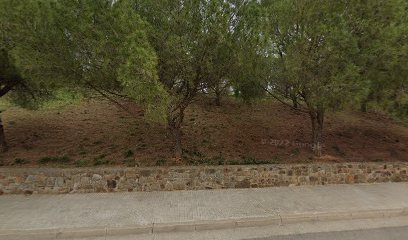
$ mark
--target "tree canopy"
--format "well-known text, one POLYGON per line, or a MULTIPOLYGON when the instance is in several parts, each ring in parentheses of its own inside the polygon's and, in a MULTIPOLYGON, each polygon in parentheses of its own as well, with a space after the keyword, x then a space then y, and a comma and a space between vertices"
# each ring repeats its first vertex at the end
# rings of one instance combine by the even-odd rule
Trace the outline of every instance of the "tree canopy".
POLYGON ((129 1, 94 0, 90 1, 56 1, 35 0, 31 1, 3 1, 4 9, 8 12, 5 14, 9 26, 5 31, 9 45, 9 53, 14 60, 23 78, 42 86, 52 89, 64 87, 79 91, 86 89, 90 89, 107 94, 123 94, 147 105, 147 112, 160 119, 164 116, 163 107, 166 103, 166 95, 159 82, 156 70, 157 62, 157 57, 147 38, 146 32, 147 24, 133 11, 128 7, 129 1))
POLYGON ((312 140, 316 155, 322 155, 324 115, 328 111, 336 111, 346 107, 359 108, 363 111, 382 109, 398 117, 408 117, 407 68, 408 52, 408 3, 403 0, 382 1, 378 0, 344 0, 335 2, 324 0, 227 0, 223 1, 209 0, 78 0, 74 1, 52 0, 2 0, 0 6, 0 97, 9 92, 11 99, 22 106, 33 107, 51 98, 58 89, 77 92, 94 91, 111 100, 117 97, 130 99, 144 105, 148 117, 156 121, 165 122, 174 141, 174 150, 177 157, 182 155, 182 126, 185 110, 199 93, 214 94, 216 105, 220 105, 222 96, 231 92, 248 102, 255 98, 271 97, 297 111, 304 112, 310 116, 312 129, 312 140))

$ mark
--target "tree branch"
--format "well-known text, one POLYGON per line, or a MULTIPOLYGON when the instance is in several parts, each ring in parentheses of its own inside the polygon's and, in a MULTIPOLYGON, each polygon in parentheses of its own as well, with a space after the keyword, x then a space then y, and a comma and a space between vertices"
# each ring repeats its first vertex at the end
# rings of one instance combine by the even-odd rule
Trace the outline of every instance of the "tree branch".
POLYGON ((0 90, 0 97, 4 96, 6 94, 11 90, 12 90, 12 88, 17 84, 7 84, 2 88, 0 90))
POLYGON ((300 111, 298 112, 308 113, 308 111, 302 109, 296 108, 295 108, 291 105, 287 103, 275 95, 265 87, 262 86, 263 89, 271 96, 275 99, 277 100, 281 103, 289 107, 293 110, 300 111))
POLYGON ((98 88, 89 82, 86 82, 86 83, 89 87, 97 92, 102 95, 102 96, 116 105, 121 109, 123 110, 131 116, 134 117, 136 117, 129 109, 124 106, 119 102, 110 96, 108 95, 110 94, 105 93, 104 90, 98 88))

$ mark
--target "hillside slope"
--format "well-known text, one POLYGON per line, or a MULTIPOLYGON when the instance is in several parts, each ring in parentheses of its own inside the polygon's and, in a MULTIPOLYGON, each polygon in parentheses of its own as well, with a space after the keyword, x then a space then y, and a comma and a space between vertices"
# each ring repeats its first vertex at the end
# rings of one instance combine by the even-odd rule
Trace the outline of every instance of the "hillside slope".
POLYGON ((295 112, 278 103, 266 101, 249 106, 232 99, 226 100, 221 108, 211 105, 209 99, 199 99, 187 111, 185 119, 183 140, 185 152, 185 157, 182 162, 171 159, 171 141, 167 138, 165 127, 158 124, 146 122, 137 106, 129 106, 134 114, 132 116, 108 102, 94 99, 60 109, 46 110, 34 112, 11 107, 2 114, 10 151, 1 155, 2 165, 32 165, 45 164, 87 166, 112 164, 137 165, 144 166, 186 164, 220 164, 283 163, 325 161, 408 161, 408 128, 400 125, 389 117, 380 114, 352 112, 329 113, 326 120, 324 134, 325 141, 324 156, 318 159, 314 158, 309 144, 311 132, 308 115, 295 112))

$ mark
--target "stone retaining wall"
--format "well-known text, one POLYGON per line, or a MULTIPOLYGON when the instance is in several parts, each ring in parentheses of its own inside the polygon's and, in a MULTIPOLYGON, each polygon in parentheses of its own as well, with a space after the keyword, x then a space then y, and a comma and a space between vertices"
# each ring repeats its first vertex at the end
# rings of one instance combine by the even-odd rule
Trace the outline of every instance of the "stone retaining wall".
POLYGON ((93 168, 0 168, 0 194, 8 194, 57 193, 98 192, 133 191, 157 191, 188 190, 234 188, 250 188, 280 186, 313 185, 336 184, 369 183, 392 182, 408 181, 408 163, 378 163, 304 164, 254 165, 220 166, 196 166, 174 167, 128 168, 113 167, 93 168))

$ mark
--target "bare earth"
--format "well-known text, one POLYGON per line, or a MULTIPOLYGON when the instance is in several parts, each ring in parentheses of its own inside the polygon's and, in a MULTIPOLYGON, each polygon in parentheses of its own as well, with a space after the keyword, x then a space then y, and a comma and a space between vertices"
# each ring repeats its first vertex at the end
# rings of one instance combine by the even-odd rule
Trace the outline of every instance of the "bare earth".
POLYGON ((137 165, 142 166, 196 164, 224 164, 281 163, 324 161, 342 162, 347 161, 408 161, 408 129, 385 115, 372 113, 349 112, 331 113, 327 114, 324 133, 325 139, 324 157, 318 159, 314 158, 310 146, 311 130, 308 114, 297 113, 278 103, 264 102, 248 105, 244 105, 236 100, 226 100, 221 108, 211 104, 209 99, 202 99, 193 104, 187 111, 185 118, 183 141, 186 156, 181 162, 171 158, 171 140, 167 137, 165 127, 156 123, 146 122, 138 106, 130 106, 133 116, 106 101, 94 99, 59 109, 35 111, 29 111, 14 107, 7 109, 2 115, 10 151, 1 155, 0 163, 4 165, 16 165, 23 164, 29 166, 41 164, 74 166, 111 165, 137 165), (65 160, 41 161, 44 157, 61 157, 66 156, 65 160))

